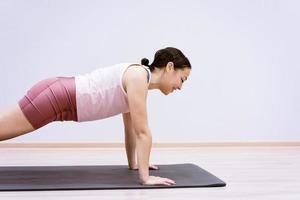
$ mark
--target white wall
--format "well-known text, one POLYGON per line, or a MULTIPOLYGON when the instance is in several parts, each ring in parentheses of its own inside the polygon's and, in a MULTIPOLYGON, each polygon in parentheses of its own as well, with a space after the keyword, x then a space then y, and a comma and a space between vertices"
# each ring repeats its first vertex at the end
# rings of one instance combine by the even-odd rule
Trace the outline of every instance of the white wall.
MULTIPOLYGON (((0 74, 0 110, 17 102, 33 84, 42 79, 53 76, 72 76, 90 71, 96 68, 121 62, 139 62, 141 58, 147 57, 152 61, 155 50, 168 46, 178 47, 189 57, 193 67, 191 75, 181 91, 165 96, 157 91, 150 91, 148 102, 149 119, 154 142, 169 142, 237 140, 300 140, 300 83, 299 74, 300 70, 299 51, 300 42, 299 13, 300 1, 249 0, 163 1, 158 0, 146 1, 137 0, 125 1, 45 0, 25 1, 0 0, 0 74)), ((74 141, 119 142, 124 140, 121 114, 119 116, 103 120, 83 123, 69 122, 56 122, 48 125, 35 132, 9 141, 74 141)))

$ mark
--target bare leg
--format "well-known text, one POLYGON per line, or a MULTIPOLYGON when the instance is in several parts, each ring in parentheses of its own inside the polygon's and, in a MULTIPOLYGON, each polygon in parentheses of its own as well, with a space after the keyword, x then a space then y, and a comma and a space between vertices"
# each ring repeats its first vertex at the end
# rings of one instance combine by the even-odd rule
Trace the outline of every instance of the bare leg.
POLYGON ((0 113, 0 141, 9 139, 31 132, 35 130, 26 118, 23 113, 18 104, 17 104, 1 112, 0 113))

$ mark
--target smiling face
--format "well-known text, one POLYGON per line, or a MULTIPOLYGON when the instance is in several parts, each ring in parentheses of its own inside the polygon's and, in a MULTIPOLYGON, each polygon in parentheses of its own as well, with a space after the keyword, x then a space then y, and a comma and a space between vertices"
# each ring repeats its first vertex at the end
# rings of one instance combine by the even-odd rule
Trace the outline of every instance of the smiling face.
POLYGON ((161 79, 161 83, 159 88, 163 94, 167 95, 177 89, 181 90, 183 82, 186 81, 190 73, 191 69, 186 67, 187 68, 179 69, 174 70, 174 66, 173 62, 169 62, 164 69, 164 72, 161 79))

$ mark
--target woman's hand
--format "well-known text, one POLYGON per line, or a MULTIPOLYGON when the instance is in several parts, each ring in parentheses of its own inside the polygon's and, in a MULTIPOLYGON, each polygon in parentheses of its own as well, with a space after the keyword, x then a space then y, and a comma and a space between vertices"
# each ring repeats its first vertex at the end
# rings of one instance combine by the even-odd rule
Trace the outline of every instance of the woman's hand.
MULTIPOLYGON (((159 170, 159 167, 155 165, 151 165, 150 163, 149 168, 149 170, 159 170)), ((138 170, 138 166, 136 165, 132 166, 134 167, 129 167, 130 170, 138 170)))
POLYGON ((160 176, 149 176, 147 179, 141 182, 143 186, 144 185, 165 185, 169 186, 174 185, 177 183, 173 180, 168 178, 158 177, 160 176))

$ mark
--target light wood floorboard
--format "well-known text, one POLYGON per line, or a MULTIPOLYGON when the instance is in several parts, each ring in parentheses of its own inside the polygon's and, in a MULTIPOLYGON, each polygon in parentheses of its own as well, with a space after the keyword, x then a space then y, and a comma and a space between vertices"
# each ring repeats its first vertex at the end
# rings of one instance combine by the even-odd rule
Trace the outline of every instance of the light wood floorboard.
MULTIPOLYGON (((45 200, 54 199, 73 200, 104 199, 113 200, 117 199, 140 200, 173 199, 171 200, 184 199, 201 199, 210 200, 221 199, 240 200, 247 199, 264 200, 269 199, 296 200, 300 200, 300 147, 204 147, 200 148, 152 148, 151 163, 156 164, 191 163, 196 164, 217 176, 226 182, 228 186, 221 188, 189 188, 128 190, 85 190, 63 191, 39 191, 17 192, 0 192, 0 200, 15 199, 45 200)), ((0 148, 0 166, 32 166, 55 165, 88 165, 127 164, 125 152, 123 148, 82 148, 78 149, 74 148, 69 148, 65 149, 61 148, 50 149, 44 148, 0 148)))

